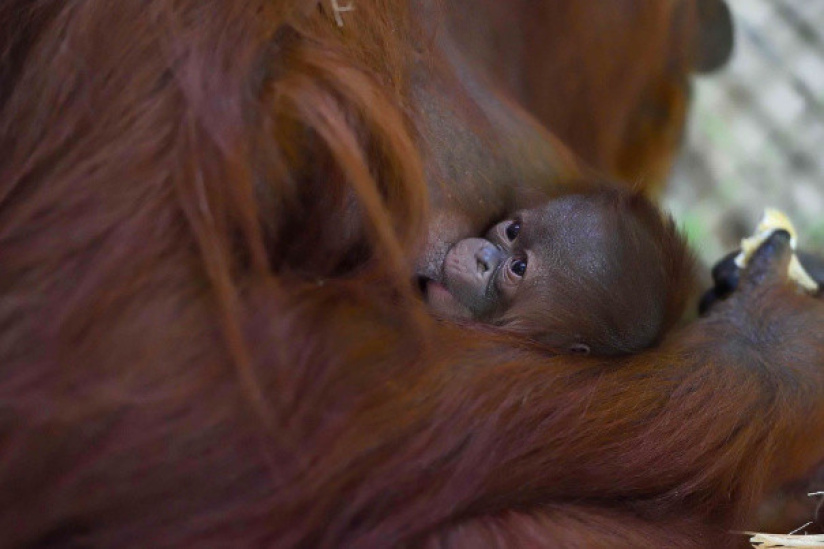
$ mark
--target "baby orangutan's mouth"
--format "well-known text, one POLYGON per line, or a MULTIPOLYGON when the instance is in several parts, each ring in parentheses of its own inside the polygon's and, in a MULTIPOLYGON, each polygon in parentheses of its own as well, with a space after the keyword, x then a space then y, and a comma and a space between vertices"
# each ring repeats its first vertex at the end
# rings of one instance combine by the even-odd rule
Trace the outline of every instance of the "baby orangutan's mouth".
POLYGON ((433 312, 440 316, 453 319, 472 319, 473 316, 470 310, 459 302, 449 291, 444 285, 429 278, 423 277, 418 277, 418 284, 424 300, 433 312))

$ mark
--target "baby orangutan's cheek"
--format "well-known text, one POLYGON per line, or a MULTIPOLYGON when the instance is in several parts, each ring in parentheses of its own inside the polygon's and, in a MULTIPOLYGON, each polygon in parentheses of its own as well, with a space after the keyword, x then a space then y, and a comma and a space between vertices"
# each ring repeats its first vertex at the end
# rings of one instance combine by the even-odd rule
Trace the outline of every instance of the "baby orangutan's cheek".
POLYGON ((427 283, 425 295, 427 303, 436 314, 455 319, 469 319, 473 318, 471 311, 466 307, 456 300, 454 296, 442 285, 434 281, 429 280, 427 283))

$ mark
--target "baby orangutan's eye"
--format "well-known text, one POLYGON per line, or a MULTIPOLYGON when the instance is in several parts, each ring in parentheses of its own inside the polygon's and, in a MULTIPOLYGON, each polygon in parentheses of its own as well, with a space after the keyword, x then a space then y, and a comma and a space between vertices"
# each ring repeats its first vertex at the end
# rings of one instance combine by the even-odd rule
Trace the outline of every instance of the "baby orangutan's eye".
POLYGON ((527 261, 524 259, 517 259, 512 261, 510 265, 510 271, 515 275, 519 277, 523 277, 526 271, 527 267, 527 261))
POLYGON ((520 222, 514 221, 507 226, 505 230, 505 235, 509 241, 514 241, 518 237, 520 230, 520 222))

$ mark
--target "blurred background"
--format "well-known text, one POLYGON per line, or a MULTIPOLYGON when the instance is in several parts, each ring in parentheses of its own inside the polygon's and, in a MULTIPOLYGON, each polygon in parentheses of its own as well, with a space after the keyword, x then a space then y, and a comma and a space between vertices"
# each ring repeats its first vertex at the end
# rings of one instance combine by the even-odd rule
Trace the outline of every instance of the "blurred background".
POLYGON ((799 232, 799 246, 824 253, 824 91, 824 0, 729 0, 736 26, 735 48, 731 62, 721 71, 697 79, 684 150, 676 166, 664 203, 673 213, 704 260, 711 264, 737 246, 739 239, 751 233, 764 207, 777 207, 789 214, 799 232))

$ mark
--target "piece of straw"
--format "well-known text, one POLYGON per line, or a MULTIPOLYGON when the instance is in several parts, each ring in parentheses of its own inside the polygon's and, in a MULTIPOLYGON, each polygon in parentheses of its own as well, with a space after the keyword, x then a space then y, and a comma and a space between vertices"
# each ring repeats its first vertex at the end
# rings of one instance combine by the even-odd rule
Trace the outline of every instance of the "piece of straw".
POLYGON ((787 547, 794 547, 815 548, 824 549, 824 535, 791 535, 769 534, 747 532, 752 536, 749 541, 755 547, 760 549, 764 548, 787 547))

